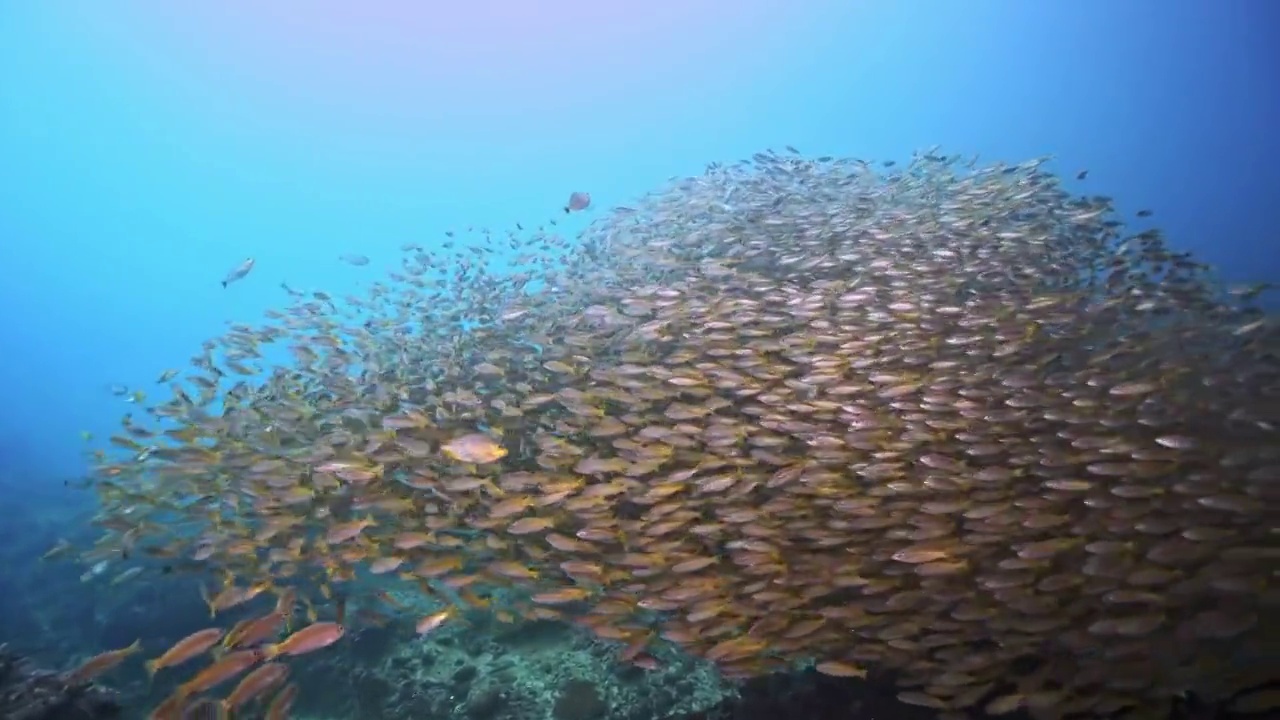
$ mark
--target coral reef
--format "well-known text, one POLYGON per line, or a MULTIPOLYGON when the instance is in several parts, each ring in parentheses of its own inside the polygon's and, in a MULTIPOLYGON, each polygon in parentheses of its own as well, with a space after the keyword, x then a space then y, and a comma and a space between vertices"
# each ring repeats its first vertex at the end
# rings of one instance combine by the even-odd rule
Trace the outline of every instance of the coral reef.
POLYGON ((122 709, 115 692, 94 684, 70 685, 61 674, 32 667, 31 663, 9 650, 6 645, 0 645, 0 718, 7 720, 90 720, 119 717, 122 709))
POLYGON ((349 647, 350 655, 316 660, 297 675, 303 685, 300 711, 319 717, 358 717, 372 720, 447 717, 468 720, 643 720, 672 717, 710 708, 734 692, 732 684, 720 678, 711 665, 670 647, 654 647, 658 668, 649 671, 618 661, 619 645, 602 641, 585 631, 560 622, 534 621, 507 625, 487 620, 484 613, 475 613, 468 620, 425 637, 408 636, 408 628, 392 627, 362 632, 349 647))

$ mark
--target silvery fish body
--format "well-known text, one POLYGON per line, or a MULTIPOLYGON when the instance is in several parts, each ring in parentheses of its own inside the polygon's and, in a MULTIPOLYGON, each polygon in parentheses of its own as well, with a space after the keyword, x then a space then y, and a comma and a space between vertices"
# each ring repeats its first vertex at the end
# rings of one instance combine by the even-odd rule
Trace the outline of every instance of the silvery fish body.
POLYGON ((241 263, 229 272, 221 282, 222 286, 225 288, 231 283, 240 280, 247 276, 252 269, 255 262, 253 258, 247 258, 241 263))

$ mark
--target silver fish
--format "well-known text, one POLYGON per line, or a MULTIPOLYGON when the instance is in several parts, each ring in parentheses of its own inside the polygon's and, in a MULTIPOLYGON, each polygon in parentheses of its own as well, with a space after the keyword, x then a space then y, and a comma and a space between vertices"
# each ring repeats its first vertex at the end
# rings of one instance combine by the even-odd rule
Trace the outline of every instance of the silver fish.
POLYGON ((222 286, 225 288, 231 283, 240 280, 247 276, 254 266, 255 260, 251 257, 246 259, 229 272, 221 282, 222 286))

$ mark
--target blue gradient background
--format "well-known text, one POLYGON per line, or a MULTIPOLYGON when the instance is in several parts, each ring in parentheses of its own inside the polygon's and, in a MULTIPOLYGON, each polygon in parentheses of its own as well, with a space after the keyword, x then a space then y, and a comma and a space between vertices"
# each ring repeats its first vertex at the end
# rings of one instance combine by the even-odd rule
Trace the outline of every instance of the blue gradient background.
POLYGON ((229 321, 253 321, 285 299, 277 283, 344 294, 395 266, 401 242, 431 243, 447 228, 536 223, 557 213, 572 190, 589 190, 598 207, 624 203, 672 176, 789 143, 808 153, 901 159, 924 147, 1013 161, 1053 153, 1062 172, 1092 171, 1080 191, 1115 195, 1125 211, 1150 207, 1176 247, 1192 250, 1240 280, 1280 279, 1280 139, 1280 4, 1259 0, 996 1, 710 0, 399 3, 43 1, 0 2, 0 378, 0 480, 25 485, 82 471, 80 429, 107 435, 128 406, 104 390, 112 382, 160 392, 153 380, 163 368, 180 367, 229 321), (217 281, 247 255, 258 263, 248 279, 224 291, 217 281), (373 257, 373 266, 353 269, 335 259, 352 251, 373 257))

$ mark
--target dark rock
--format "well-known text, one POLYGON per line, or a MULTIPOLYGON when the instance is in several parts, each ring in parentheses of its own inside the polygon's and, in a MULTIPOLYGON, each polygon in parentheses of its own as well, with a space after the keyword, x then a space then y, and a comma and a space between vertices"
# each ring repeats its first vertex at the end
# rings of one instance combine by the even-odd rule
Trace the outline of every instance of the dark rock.
POLYGON ((562 685, 553 709, 553 720, 599 720, 607 716, 608 706, 601 696, 594 683, 584 680, 569 680, 562 685))
POLYGON ((466 717, 470 720, 494 720, 508 707, 508 701, 504 694, 497 690, 494 690, 481 694, 466 704, 466 717))
POLYGON ((454 683, 459 685, 468 684, 477 676, 478 670, 473 665, 469 665, 463 667, 456 672, 452 678, 454 683))
POLYGON ((354 655, 362 664, 370 666, 375 665, 385 657, 395 648, 397 636, 395 628, 391 626, 365 629, 356 635, 352 643, 352 651, 354 655))
POLYGON ((354 682, 355 691, 354 696, 355 704, 361 718, 369 718, 382 717, 384 710, 393 694, 393 689, 385 680, 368 673, 363 673, 359 679, 354 682))
POLYGON ((24 659, 9 651, 6 646, 0 645, 0 718, 7 720, 94 720, 119 717, 122 709, 115 692, 92 683, 73 685, 67 683, 62 674, 32 668, 24 659))

